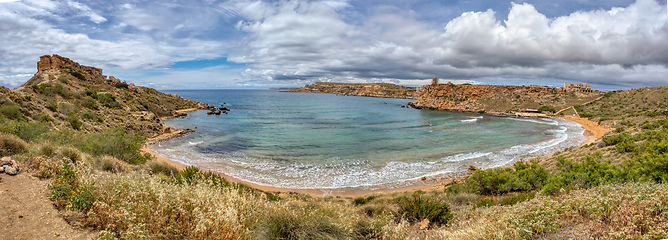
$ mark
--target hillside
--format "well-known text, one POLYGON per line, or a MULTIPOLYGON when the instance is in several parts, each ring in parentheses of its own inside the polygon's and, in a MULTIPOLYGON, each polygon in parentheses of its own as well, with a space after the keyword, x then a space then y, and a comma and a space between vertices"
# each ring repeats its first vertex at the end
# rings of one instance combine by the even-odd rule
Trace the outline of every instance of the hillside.
POLYGON ((316 83, 300 88, 286 90, 283 92, 300 92, 323 93, 328 93, 344 95, 369 97, 392 98, 396 98, 415 99, 417 94, 414 87, 406 87, 392 84, 384 83, 334 83, 316 82, 316 83))
POLYGON ((591 101, 603 95, 601 91, 584 92, 555 87, 535 86, 482 85, 477 85, 463 84, 457 85, 450 83, 445 84, 425 85, 419 93, 417 101, 409 103, 409 105, 416 108, 421 108, 443 110, 473 112, 506 113, 522 112, 527 109, 538 109, 544 106, 548 108, 557 110, 591 101))
POLYGON ((37 73, 23 85, 12 91, 4 87, 0 87, 0 110, 12 119, 28 119, 32 121, 42 122, 59 129, 66 128, 87 132, 100 132, 108 129, 121 128, 148 137, 156 136, 163 133, 168 127, 162 122, 161 117, 176 116, 175 110, 194 108, 205 108, 209 106, 176 96, 159 92, 154 89, 137 86, 123 82, 113 76, 109 77, 102 75, 102 69, 81 65, 69 59, 56 55, 50 56, 46 55, 41 57, 37 65, 37 73))

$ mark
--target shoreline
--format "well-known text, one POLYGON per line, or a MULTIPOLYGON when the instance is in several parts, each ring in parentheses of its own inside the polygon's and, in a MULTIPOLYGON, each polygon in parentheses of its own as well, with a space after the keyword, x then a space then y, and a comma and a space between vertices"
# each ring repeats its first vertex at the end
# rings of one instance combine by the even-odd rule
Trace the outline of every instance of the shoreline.
MULTIPOLYGON (((440 176, 440 178, 428 178, 424 180, 414 182, 407 186, 395 188, 380 187, 372 190, 368 189, 351 188, 333 189, 295 189, 275 187, 263 185, 243 180, 229 175, 223 172, 207 169, 202 170, 218 174, 229 182, 241 184, 255 188, 265 192, 280 193, 292 193, 292 192, 316 196, 333 196, 349 198, 360 197, 377 194, 385 194, 402 193, 412 191, 429 191, 440 188, 453 181, 462 177, 461 174, 468 175, 467 173, 440 176)), ((557 118, 577 123, 585 130, 583 133, 586 139, 579 146, 593 143, 598 139, 611 130, 585 118, 570 116, 549 116, 545 115, 539 116, 524 116, 499 114, 514 117, 534 117, 557 118)), ((142 146, 141 151, 148 153, 155 157, 157 162, 169 165, 179 170, 182 170, 189 166, 184 164, 161 156, 156 152, 149 148, 149 145, 183 136, 195 130, 189 129, 174 129, 175 131, 169 133, 165 133, 153 138, 148 139, 146 143, 142 146)), ((202 109, 192 109, 176 110, 182 112, 201 110, 202 109)), ((492 113, 482 113, 498 116, 498 114, 492 113)))

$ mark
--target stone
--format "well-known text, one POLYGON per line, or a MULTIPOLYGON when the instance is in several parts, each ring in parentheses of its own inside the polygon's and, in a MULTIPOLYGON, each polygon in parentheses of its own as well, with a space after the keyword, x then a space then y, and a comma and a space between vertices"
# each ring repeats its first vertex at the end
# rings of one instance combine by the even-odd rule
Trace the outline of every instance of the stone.
POLYGON ((4 168, 5 172, 10 175, 14 175, 18 174, 19 170, 19 169, 13 166, 8 166, 4 168))
POLYGON ((431 222, 427 219, 423 219, 419 224, 419 229, 422 230, 427 230, 429 227, 429 223, 431 222))
POLYGON ((2 157, 4 158, 0 159, 0 165, 2 166, 7 165, 11 165, 11 164, 13 160, 8 157, 2 157))

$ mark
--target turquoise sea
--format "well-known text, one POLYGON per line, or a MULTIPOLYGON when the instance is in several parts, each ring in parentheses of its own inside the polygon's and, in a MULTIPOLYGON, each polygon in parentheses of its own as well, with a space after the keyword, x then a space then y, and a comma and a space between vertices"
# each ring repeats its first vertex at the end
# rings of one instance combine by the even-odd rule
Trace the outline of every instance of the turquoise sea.
POLYGON ((185 90, 167 92, 216 106, 224 105, 232 110, 226 115, 207 115, 205 110, 189 112, 187 117, 167 120, 167 124, 174 127, 196 129, 195 134, 149 146, 160 155, 182 163, 220 172, 254 184, 291 189, 360 189, 397 188, 414 184, 422 178, 447 178, 465 172, 471 164, 483 169, 504 166, 525 158, 547 155, 581 143, 586 139, 579 124, 559 119, 535 119, 401 108, 411 100, 344 96, 329 94, 279 92, 271 90, 185 90))

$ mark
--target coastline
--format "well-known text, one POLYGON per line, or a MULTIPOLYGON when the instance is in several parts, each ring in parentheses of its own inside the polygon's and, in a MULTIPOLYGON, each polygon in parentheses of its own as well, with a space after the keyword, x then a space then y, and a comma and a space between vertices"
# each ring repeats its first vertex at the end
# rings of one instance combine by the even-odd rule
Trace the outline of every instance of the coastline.
MULTIPOLYGON (((219 171, 207 169, 205 171, 216 173, 228 181, 234 183, 246 185, 266 192, 281 193, 288 193, 292 192, 317 196, 333 196, 353 198, 377 194, 387 194, 400 193, 419 190, 424 191, 428 191, 438 189, 460 177, 450 175, 441 177, 436 179, 430 178, 412 183, 408 186, 396 188, 386 188, 380 187, 376 189, 359 189, 355 188, 351 189, 295 189, 275 187, 258 184, 240 179, 219 171)), ((161 156, 156 152, 149 148, 149 145, 183 136, 195 131, 191 129, 173 129, 173 131, 148 139, 141 150, 154 156, 157 162, 167 164, 174 167, 179 170, 185 169, 187 165, 161 156)), ((552 116, 543 115, 539 116, 528 116, 531 117, 537 117, 558 118, 577 123, 585 130, 584 135, 587 139, 578 146, 581 146, 592 143, 611 130, 587 119, 573 116, 552 116)), ((202 109, 191 109, 177 110, 181 112, 193 111, 202 109)), ((507 115, 510 116, 521 117, 516 115, 507 115)))

